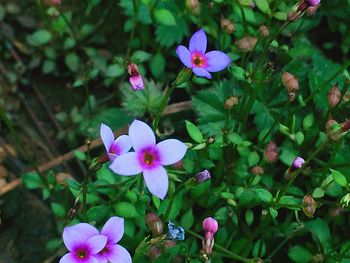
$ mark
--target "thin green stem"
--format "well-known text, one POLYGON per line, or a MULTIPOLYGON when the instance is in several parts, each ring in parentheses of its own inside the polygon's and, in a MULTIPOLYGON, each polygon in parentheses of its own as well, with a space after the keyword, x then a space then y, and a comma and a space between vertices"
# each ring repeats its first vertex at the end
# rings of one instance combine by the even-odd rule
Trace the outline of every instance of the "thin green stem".
POLYGON ((132 27, 129 40, 128 47, 126 55, 127 59, 129 59, 131 51, 131 43, 133 39, 135 33, 135 29, 137 24, 138 13, 139 9, 139 1, 137 0, 133 0, 133 8, 134 12, 132 22, 132 27))

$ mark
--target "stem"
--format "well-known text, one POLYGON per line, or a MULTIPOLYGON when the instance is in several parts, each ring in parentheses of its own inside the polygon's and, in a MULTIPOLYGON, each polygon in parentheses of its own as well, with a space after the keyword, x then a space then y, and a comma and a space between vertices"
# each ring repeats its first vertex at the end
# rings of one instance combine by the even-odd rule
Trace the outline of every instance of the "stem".
MULTIPOLYGON (((227 255, 230 258, 237 260, 241 262, 255 262, 251 259, 245 258, 236 254, 221 246, 217 244, 214 244, 215 249, 216 248, 227 255)), ((201 239, 199 240, 204 240, 204 238, 198 234, 188 229, 185 231, 196 238, 201 239)))
POLYGON ((134 12, 132 21, 133 21, 132 29, 130 35, 128 47, 126 56, 128 60, 129 56, 130 58, 131 47, 131 43, 134 36, 136 26, 137 22, 139 7, 139 1, 137 0, 133 0, 133 8, 134 12))

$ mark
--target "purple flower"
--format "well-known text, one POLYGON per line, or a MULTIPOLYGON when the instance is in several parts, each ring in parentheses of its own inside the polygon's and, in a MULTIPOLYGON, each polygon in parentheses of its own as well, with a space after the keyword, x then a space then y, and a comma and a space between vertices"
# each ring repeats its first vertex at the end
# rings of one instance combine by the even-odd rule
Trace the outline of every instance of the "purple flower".
POLYGON ((100 134, 109 158, 111 161, 115 160, 117 156, 127 153, 131 148, 132 147, 131 142, 129 136, 125 135, 121 135, 116 140, 114 137, 113 131, 106 125, 102 123, 100 129, 100 134))
POLYGON ((315 6, 321 3, 319 2, 322 0, 305 0, 305 3, 309 6, 315 6))
POLYGON ((143 80, 140 74, 139 73, 138 66, 135 64, 129 64, 128 66, 128 70, 130 77, 129 79, 132 89, 135 91, 143 90, 144 89, 144 85, 143 80))
POLYGON ((127 176, 134 175, 142 172, 147 187, 152 194, 163 200, 168 190, 168 178, 166 169, 162 166, 174 164, 183 158, 187 150, 187 146, 178 140, 174 139, 165 140, 157 144, 155 135, 150 127, 145 123, 135 119, 129 128, 129 136, 131 140, 133 148, 136 152, 130 152, 120 156, 115 159, 109 167, 116 173, 120 175, 127 176))
POLYGON ((61 258, 60 263, 99 263, 95 256, 104 248, 107 242, 107 237, 103 235, 99 235, 98 230, 92 226, 85 223, 81 223, 74 226, 65 228, 63 234, 63 241, 69 252, 61 258))
POLYGON ((231 62, 230 57, 224 53, 220 51, 211 51, 206 53, 207 42, 207 38, 205 33, 203 29, 202 29, 193 34, 190 40, 189 46, 189 50, 185 47, 181 45, 177 47, 176 53, 181 61, 186 67, 191 68, 194 74, 200 77, 205 77, 211 80, 211 74, 208 72, 217 72, 222 70, 226 68, 231 62))
POLYGON ((208 170, 204 170, 200 172, 195 175, 195 178, 198 183, 202 183, 210 179, 211 179, 211 175, 209 171, 208 170))
POLYGON ((121 239, 124 233, 124 219, 119 217, 111 217, 104 225, 101 231, 101 235, 107 237, 107 242, 103 249, 96 255, 99 263, 105 263, 109 262, 114 263, 131 263, 132 261, 131 257, 128 251, 123 247, 117 244, 121 239))
POLYGON ((304 159, 300 157, 296 157, 292 164, 292 166, 294 169, 298 169, 302 167, 302 166, 305 162, 305 161, 304 159))

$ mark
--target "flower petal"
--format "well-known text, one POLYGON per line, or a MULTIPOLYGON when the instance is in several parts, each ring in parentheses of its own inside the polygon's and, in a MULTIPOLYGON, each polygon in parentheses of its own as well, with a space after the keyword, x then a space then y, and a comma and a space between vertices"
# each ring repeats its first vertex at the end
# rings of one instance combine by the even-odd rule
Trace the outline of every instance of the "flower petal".
POLYGON ((134 150, 137 152, 145 148, 150 146, 154 146, 156 142, 156 139, 154 134, 152 130, 147 124, 143 122, 138 120, 134 120, 132 124, 130 125, 129 130, 129 134, 134 150))
POLYGON ((102 123, 100 129, 100 135, 104 144, 105 148, 108 154, 110 147, 114 141, 114 135, 112 130, 106 125, 102 123))
POLYGON ((181 45, 177 47, 176 51, 177 55, 181 61, 186 67, 191 68, 192 68, 191 55, 189 50, 185 47, 181 45))
POLYGON ((108 261, 108 257, 107 259, 106 253, 104 253, 100 252, 100 253, 94 255, 95 258, 97 259, 98 263, 107 263, 108 261))
POLYGON ((121 155, 126 153, 130 150, 132 146, 130 138, 128 135, 122 135, 120 136, 113 142, 117 145, 119 149, 119 154, 121 155))
POLYGON ((206 68, 207 71, 212 72, 217 72, 222 70, 226 68, 231 62, 231 58, 226 54, 220 51, 211 51, 205 54, 205 55, 207 58, 207 62, 208 66, 206 68))
POLYGON ((196 67, 192 69, 193 73, 198 76, 201 77, 205 77, 209 79, 211 79, 212 78, 210 73, 205 69, 203 68, 196 67))
POLYGON ((178 140, 174 139, 169 139, 161 142, 156 145, 159 154, 160 162, 163 165, 168 165, 173 164, 181 160, 184 156, 186 154, 187 148, 186 144, 178 140))
POLYGON ((199 52, 205 53, 207 45, 207 38, 204 30, 202 29, 200 29, 200 30, 193 34, 193 35, 190 40, 189 47, 189 49, 191 53, 196 51, 199 52))
POLYGON ((99 231, 93 226, 89 224, 85 223, 79 223, 71 227, 74 230, 79 233, 80 236, 83 242, 92 237, 99 234, 99 231))
POLYGON ((131 86, 133 90, 133 91, 137 91, 142 90, 144 89, 144 85, 143 80, 141 76, 142 75, 134 75, 136 76, 131 76, 129 79, 131 86))
POLYGON ((107 243, 108 237, 104 235, 97 235, 90 238, 85 242, 87 246, 88 246, 90 251, 92 255, 99 253, 105 246, 107 243))
POLYGON ((143 176, 146 183, 147 187, 151 193, 161 199, 165 199, 163 198, 167 195, 169 181, 168 178, 167 173, 164 167, 160 166, 158 166, 153 169, 143 171, 143 176))
POLYGON ((107 255, 109 262, 114 263, 131 263, 132 261, 131 257, 128 251, 123 247, 119 245, 115 245, 108 247, 110 248, 110 252, 108 256, 107 255))
POLYGON ((112 217, 106 222, 101 231, 101 235, 102 234, 108 237, 108 243, 116 244, 122 237, 124 233, 124 218, 123 218, 115 216, 113 217, 112 217))
POLYGON ((82 237, 81 238, 80 233, 73 229, 75 228, 72 227, 65 227, 63 233, 63 241, 65 245, 69 251, 73 251, 75 247, 80 245, 85 242, 84 241, 82 237))
POLYGON ((128 152, 130 153, 127 153, 117 157, 112 163, 109 167, 115 173, 125 176, 135 175, 141 172, 142 170, 137 157, 137 153, 133 152, 128 152))
POLYGON ((75 257, 73 253, 68 253, 62 257, 59 262, 60 263, 79 263, 80 261, 75 257))

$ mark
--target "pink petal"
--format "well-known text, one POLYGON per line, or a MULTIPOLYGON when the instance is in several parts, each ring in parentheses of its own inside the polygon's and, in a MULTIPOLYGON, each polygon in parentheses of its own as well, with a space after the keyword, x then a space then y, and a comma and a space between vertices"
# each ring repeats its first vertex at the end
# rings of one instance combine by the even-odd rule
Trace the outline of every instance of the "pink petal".
POLYGON ((90 238, 94 236, 99 234, 99 231, 93 226, 89 224, 85 223, 79 223, 71 227, 74 230, 79 233, 80 237, 81 237, 82 241, 85 241, 90 238))
POLYGON ((59 263, 80 263, 80 260, 79 260, 75 257, 73 253, 69 253, 65 255, 60 259, 59 263))
POLYGON ((220 71, 224 69, 231 63, 231 59, 229 56, 222 52, 218 51, 211 51, 205 54, 205 55, 207 58, 207 62, 208 66, 206 68, 207 71, 212 72, 216 72, 220 71))
POLYGON ((130 152, 128 153, 127 153, 117 157, 112 163, 109 167, 115 173, 125 176, 135 175, 141 172, 142 171, 137 155, 138 154, 134 152, 130 152))
POLYGON ((108 154, 110 147, 114 141, 114 135, 112 130, 106 125, 102 123, 100 129, 100 135, 104 144, 105 148, 108 154))
POLYGON ((129 136, 131 140, 133 148, 137 152, 147 147, 154 146, 156 142, 156 139, 154 134, 152 130, 147 124, 143 122, 138 120, 134 120, 132 124, 130 125, 129 130, 129 136))
POLYGON ((101 235, 102 234, 108 237, 108 243, 116 244, 122 237, 124 233, 124 219, 120 217, 115 216, 113 217, 112 217, 106 222, 101 231, 101 235))
POLYGON ((170 165, 175 163, 183 159, 184 155, 186 154, 187 148, 186 144, 178 140, 174 139, 169 139, 161 142, 156 145, 159 154, 160 162, 163 165, 170 165))
POLYGON ((185 47, 181 45, 177 47, 176 51, 177 55, 181 61, 186 67, 191 68, 192 68, 191 55, 189 50, 185 47))
POLYGON ((73 229, 75 228, 72 227, 65 227, 63 233, 63 241, 65 245, 69 251, 74 251, 74 248, 84 243, 84 241, 82 237, 81 238, 80 233, 73 229))
POLYGON ((123 247, 119 245, 114 245, 109 247, 110 249, 110 254, 106 257, 108 257, 109 262, 114 263, 131 263, 132 261, 132 259, 128 251, 123 247))
POLYGON ((93 255, 98 253, 104 248, 107 243, 108 237, 104 235, 97 235, 90 238, 85 242, 89 249, 93 255))
POLYGON ((144 85, 141 75, 134 75, 136 76, 131 76, 129 79, 131 85, 133 90, 136 91, 142 90, 144 89, 144 85))
POLYGON ((193 35, 190 40, 189 46, 189 50, 191 53, 196 51, 201 52, 204 54, 206 50, 207 44, 207 38, 204 30, 202 29, 193 34, 193 35))
POLYGON ((118 137, 114 142, 118 147, 119 149, 119 154, 121 155, 126 153, 130 150, 132 146, 131 141, 128 135, 122 135, 118 137))
POLYGON ((107 259, 106 253, 104 253, 100 252, 100 253, 94 255, 95 258, 97 259, 98 263, 107 263, 108 261, 108 257, 107 259))
POLYGON ((194 74, 200 77, 205 77, 209 79, 211 79, 212 78, 210 73, 205 69, 204 68, 194 67, 192 70, 194 74))
POLYGON ((168 185, 169 183, 167 173, 163 166, 159 166, 150 170, 144 170, 143 172, 143 176, 147 187, 151 193, 161 199, 164 199, 167 193, 168 189, 168 185))

